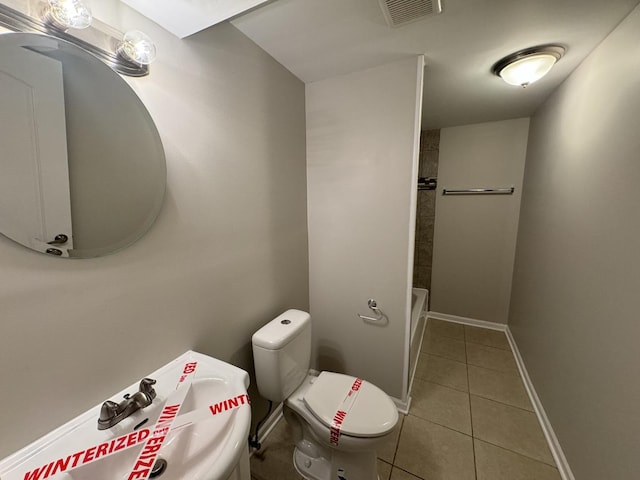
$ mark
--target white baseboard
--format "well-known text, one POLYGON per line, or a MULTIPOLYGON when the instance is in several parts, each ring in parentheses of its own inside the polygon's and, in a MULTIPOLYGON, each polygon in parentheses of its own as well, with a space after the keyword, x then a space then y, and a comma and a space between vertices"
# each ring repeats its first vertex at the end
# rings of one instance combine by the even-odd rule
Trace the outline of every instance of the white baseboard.
POLYGON ((567 461, 557 437, 554 432, 553 429, 526 369, 525 365, 514 338, 508 326, 509 325, 435 312, 428 312, 428 318, 481 327, 505 332, 526 390, 535 412, 557 467, 561 476, 562 480, 576 480, 567 461))
POLYGON ((573 474, 556 435, 548 418, 526 369, 525 365, 515 341, 509 328, 505 331, 526 389, 533 406, 555 462, 561 476, 562 480, 576 480, 573 474))
POLYGON ((413 345, 414 339, 412 339, 410 348, 417 348, 418 353, 416 357, 413 365, 409 365, 410 371, 410 375, 409 386, 407 395, 408 401, 403 403, 394 398, 394 402, 401 414, 408 415, 412 399, 411 394, 414 382, 417 365, 419 361, 420 353, 421 352, 425 334, 427 321, 427 315, 425 310, 417 321, 422 324, 416 327, 416 334, 420 337, 417 345, 413 345))
POLYGON ((409 413, 409 410, 411 402, 411 397, 409 394, 408 397, 406 401, 402 401, 402 400, 395 397, 390 397, 391 399, 394 403, 397 409, 401 414, 406 415, 409 413))
POLYGON ((495 330, 506 331, 508 327, 504 324, 492 322, 459 316, 429 311, 426 317, 435 319, 440 320, 480 327, 495 330))

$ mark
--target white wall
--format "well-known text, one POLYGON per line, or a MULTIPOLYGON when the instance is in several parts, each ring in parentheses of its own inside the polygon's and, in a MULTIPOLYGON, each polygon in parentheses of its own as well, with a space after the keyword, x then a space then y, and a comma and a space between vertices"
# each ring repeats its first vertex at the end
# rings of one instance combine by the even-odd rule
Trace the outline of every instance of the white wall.
POLYGON ((167 152, 168 188, 165 204, 155 225, 141 240, 118 254, 91 260, 65 260, 34 253, 0 236, 0 387, 3 393, 0 411, 0 458, 8 454, 129 385, 186 350, 194 349, 251 370, 250 334, 288 307, 308 309, 304 85, 228 23, 181 41, 123 6, 121 30, 140 28, 156 41, 159 55, 149 77, 129 80, 155 120, 167 152))
POLYGON ((517 119, 441 129, 436 206, 432 277, 431 310, 440 313, 494 322, 507 323, 524 167, 526 154, 529 119, 517 119), (442 189, 502 188, 515 186, 514 195, 442 195, 442 189))
POLYGON ((510 326, 535 386, 576 478, 580 480, 636 480, 640 471, 640 347, 640 255, 638 247, 640 236, 640 171, 638 126, 640 122, 640 8, 636 8, 573 73, 532 118, 517 249, 510 317, 510 326))
POLYGON ((408 343, 409 283, 412 273, 420 109, 423 67, 423 57, 414 57, 402 61, 307 85, 307 143, 310 291, 310 301, 314 332, 314 359, 316 367, 360 376, 376 384, 392 396, 403 400, 406 390, 406 372, 408 343), (389 319, 387 326, 365 324, 356 314, 372 315, 366 301, 373 297, 389 319))

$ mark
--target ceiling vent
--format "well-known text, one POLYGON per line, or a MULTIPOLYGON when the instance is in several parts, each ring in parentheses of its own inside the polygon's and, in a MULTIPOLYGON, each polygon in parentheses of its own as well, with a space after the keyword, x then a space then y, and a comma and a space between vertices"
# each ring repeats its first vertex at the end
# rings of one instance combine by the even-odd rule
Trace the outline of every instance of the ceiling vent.
POLYGON ((441 0, 379 0, 382 9, 387 23, 392 27, 399 27, 430 15, 440 14, 442 10, 441 0))

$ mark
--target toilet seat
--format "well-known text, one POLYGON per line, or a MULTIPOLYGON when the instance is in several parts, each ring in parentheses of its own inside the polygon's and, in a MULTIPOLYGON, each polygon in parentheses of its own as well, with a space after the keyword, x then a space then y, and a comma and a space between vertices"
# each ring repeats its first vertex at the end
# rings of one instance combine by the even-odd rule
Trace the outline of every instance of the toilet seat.
POLYGON ((304 394, 303 399, 308 410, 326 427, 330 429, 338 410, 346 411, 340 426, 340 432, 345 435, 356 437, 378 437, 389 433, 396 425, 398 417, 397 410, 393 402, 380 388, 366 381, 356 382, 356 377, 330 372, 322 372, 304 394), (352 395, 356 398, 346 398, 354 385, 354 381, 357 389, 352 395))

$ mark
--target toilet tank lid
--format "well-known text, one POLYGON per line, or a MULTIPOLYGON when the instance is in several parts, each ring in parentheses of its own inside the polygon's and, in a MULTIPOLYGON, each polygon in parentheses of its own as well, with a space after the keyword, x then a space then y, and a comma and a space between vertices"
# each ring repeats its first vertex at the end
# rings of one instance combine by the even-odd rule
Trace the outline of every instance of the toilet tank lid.
POLYGON ((311 319, 309 313, 299 310, 293 309, 289 309, 265 325, 252 335, 252 344, 259 347, 270 350, 278 350, 300 334, 309 324, 311 319))

